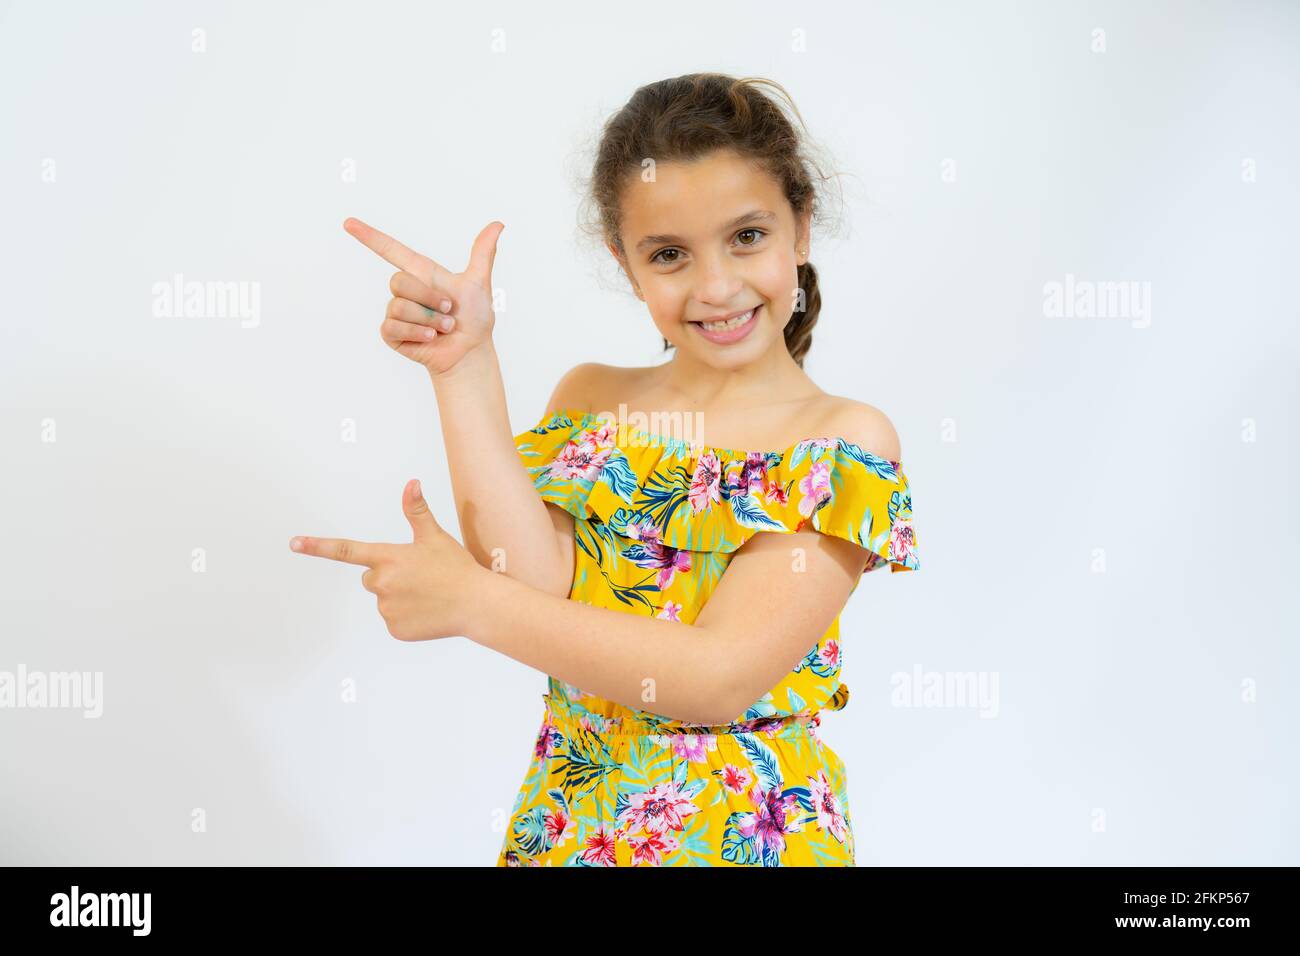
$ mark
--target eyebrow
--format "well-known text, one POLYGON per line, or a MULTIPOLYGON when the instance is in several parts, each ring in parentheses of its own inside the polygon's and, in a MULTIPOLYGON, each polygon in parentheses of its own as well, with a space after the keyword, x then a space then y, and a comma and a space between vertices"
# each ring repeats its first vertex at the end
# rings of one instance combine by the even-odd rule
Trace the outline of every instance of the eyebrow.
MULTIPOLYGON (((771 221, 777 218, 773 212, 766 210, 753 210, 737 217, 723 225, 720 231, 729 231, 747 222, 756 221, 771 221)), ((651 246, 670 243, 679 243, 684 241, 680 236, 666 234, 648 235, 638 242, 635 248, 638 253, 651 246)))

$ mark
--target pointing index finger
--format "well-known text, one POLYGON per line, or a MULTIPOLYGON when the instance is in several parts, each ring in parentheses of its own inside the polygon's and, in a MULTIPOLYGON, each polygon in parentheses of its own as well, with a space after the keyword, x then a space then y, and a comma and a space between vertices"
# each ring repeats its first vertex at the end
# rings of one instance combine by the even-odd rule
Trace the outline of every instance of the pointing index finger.
POLYGON ((339 538, 318 538, 299 536, 290 540, 290 548, 297 552, 356 565, 373 566, 381 559, 383 546, 339 538))
POLYGON ((378 255, 396 267, 417 277, 428 284, 443 286, 450 274, 435 261, 412 250, 394 238, 351 216, 344 223, 345 230, 378 255))

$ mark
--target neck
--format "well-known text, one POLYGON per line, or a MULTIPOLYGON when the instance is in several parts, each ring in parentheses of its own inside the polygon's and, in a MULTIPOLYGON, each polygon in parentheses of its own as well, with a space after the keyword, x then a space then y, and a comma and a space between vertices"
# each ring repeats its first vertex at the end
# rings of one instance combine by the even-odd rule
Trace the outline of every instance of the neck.
POLYGON ((678 349, 671 360, 659 366, 656 381, 663 388, 681 397, 684 403, 697 410, 744 410, 749 408, 803 399, 822 392, 794 360, 782 340, 756 361, 736 368, 718 369, 678 349))

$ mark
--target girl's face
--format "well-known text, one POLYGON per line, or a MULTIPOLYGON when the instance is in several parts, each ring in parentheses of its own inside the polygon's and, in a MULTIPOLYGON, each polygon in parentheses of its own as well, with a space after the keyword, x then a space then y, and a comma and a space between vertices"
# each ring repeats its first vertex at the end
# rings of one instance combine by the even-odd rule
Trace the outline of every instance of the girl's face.
POLYGON ((691 358, 716 369, 734 369, 756 361, 775 348, 786 354, 783 332, 797 305, 797 265, 807 261, 809 214, 797 219, 776 180, 730 150, 719 150, 691 163, 659 163, 654 168, 654 181, 631 176, 623 197, 622 240, 627 259, 621 261, 639 298, 646 302, 657 329, 677 350, 677 359, 691 358), (720 320, 756 308, 752 317, 739 328, 710 331, 700 324, 702 320, 720 320))

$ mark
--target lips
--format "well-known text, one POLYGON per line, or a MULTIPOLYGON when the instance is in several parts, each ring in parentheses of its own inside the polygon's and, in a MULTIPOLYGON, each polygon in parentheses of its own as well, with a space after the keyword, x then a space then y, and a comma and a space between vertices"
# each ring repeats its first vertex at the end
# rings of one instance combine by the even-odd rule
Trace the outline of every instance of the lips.
POLYGON ((728 314, 722 317, 699 320, 690 320, 696 324, 701 324, 726 321, 738 317, 758 308, 758 305, 750 308, 728 314))
POLYGON ((731 344, 739 341, 747 336, 757 324, 757 319, 762 307, 761 304, 743 312, 737 313, 737 315, 744 315, 748 312, 752 313, 748 319, 737 327, 719 330, 711 330, 707 328, 700 322, 691 322, 702 336, 715 344, 722 345, 731 344))

